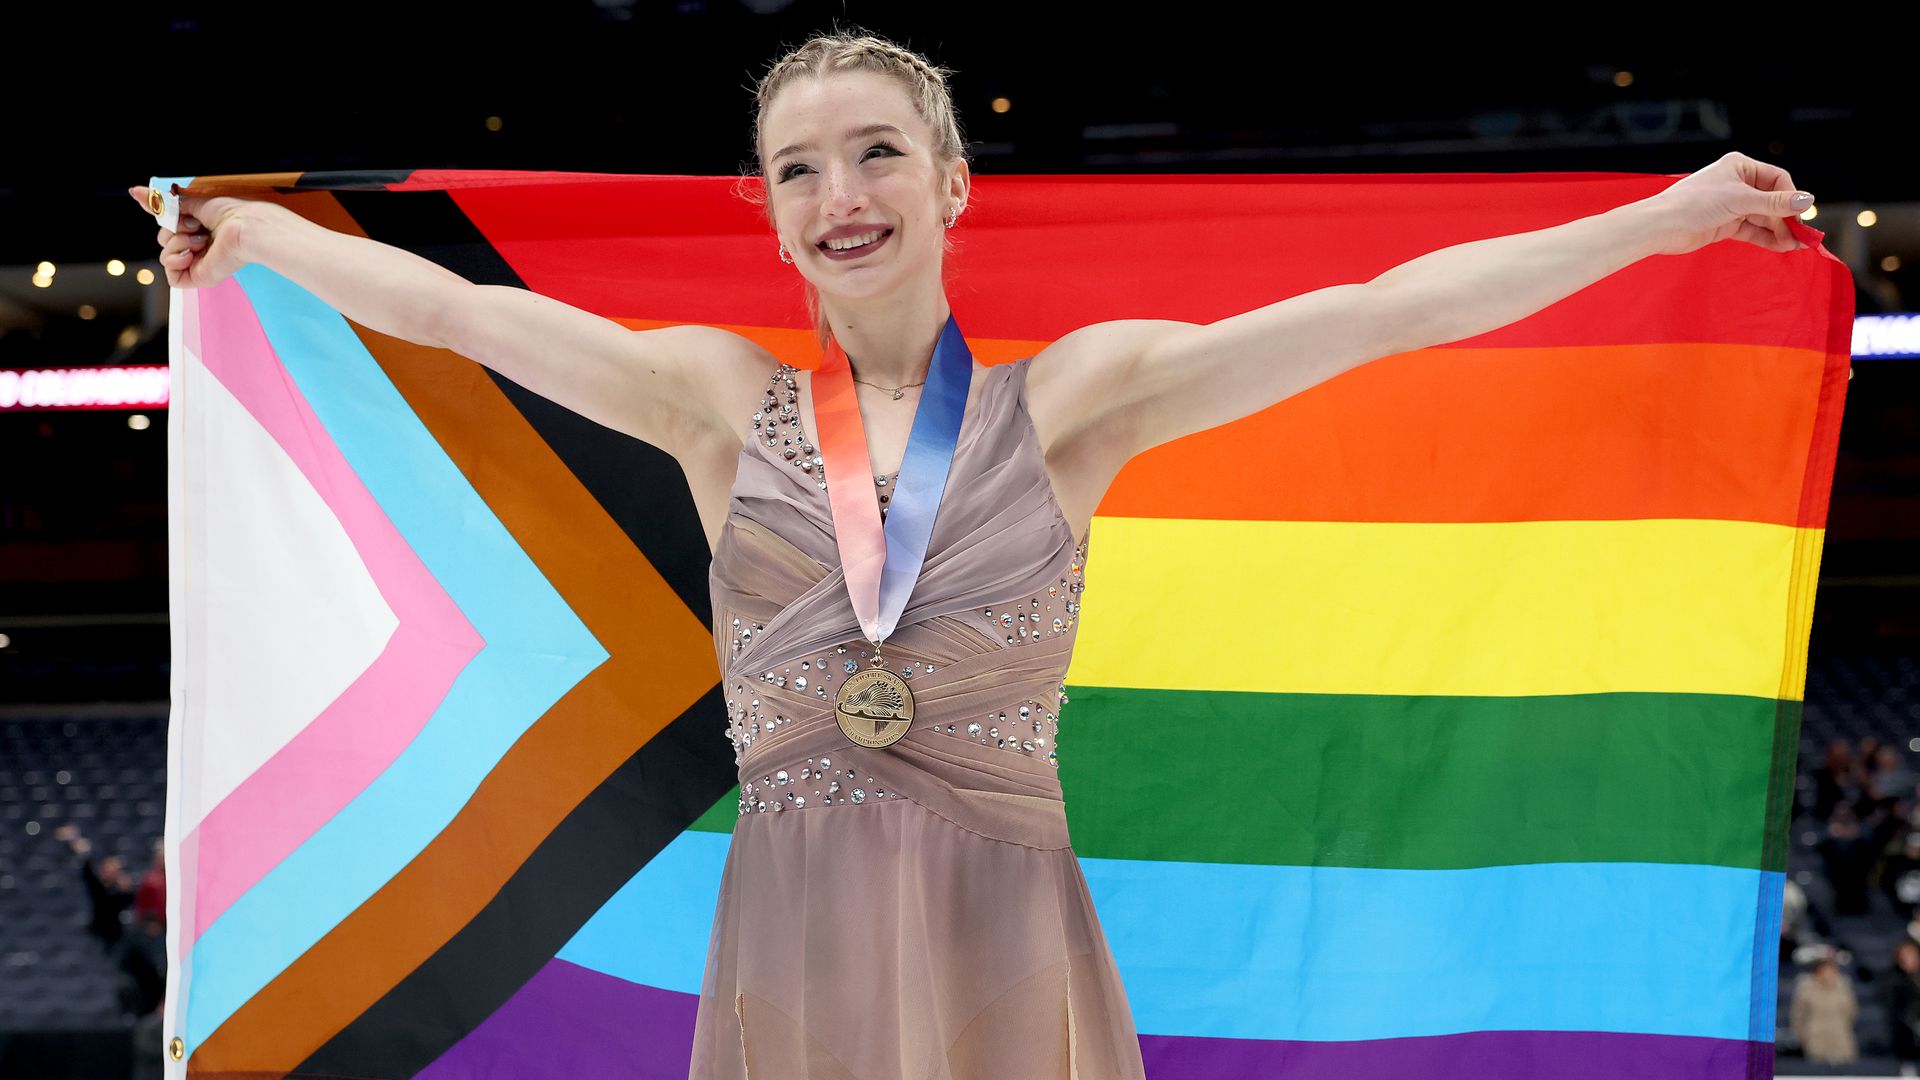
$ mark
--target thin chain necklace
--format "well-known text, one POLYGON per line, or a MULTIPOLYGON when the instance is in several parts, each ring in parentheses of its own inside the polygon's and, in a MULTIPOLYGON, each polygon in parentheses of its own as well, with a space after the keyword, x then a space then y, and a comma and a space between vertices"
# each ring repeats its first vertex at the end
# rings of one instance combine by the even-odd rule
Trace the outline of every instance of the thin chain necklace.
MULTIPOLYGON (((925 380, 907 384, 900 387, 887 387, 860 379, 856 377, 854 381, 885 390, 891 390, 894 400, 900 400, 903 396, 902 391, 907 387, 921 385, 925 380)), ((882 487, 887 486, 888 478, 897 474, 883 474, 875 477, 876 485, 882 487)), ((881 499, 881 510, 884 517, 889 496, 882 494, 881 499)))
POLYGON ((901 399, 903 390, 908 387, 924 384, 925 379, 898 387, 886 387, 860 379, 856 377, 854 381, 885 390, 890 390, 895 400, 901 399))

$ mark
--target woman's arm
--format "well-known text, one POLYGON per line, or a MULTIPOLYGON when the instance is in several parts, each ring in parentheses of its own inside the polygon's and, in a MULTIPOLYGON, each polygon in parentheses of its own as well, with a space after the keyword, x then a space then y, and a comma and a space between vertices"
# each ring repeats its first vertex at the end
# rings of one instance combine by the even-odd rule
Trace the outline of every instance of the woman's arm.
POLYGON ((294 281, 352 321, 386 335, 425 346, 447 349, 501 373, 517 384, 591 420, 659 447, 676 456, 714 435, 723 420, 710 400, 709 386, 733 386, 738 380, 716 380, 723 371, 771 368, 771 357, 748 339, 714 327, 687 325, 640 331, 520 287, 477 284, 407 249, 321 226, 280 205, 258 201, 239 211, 240 255, 245 262, 257 262, 294 281))
POLYGON ((1147 319, 1116 320, 1082 326, 1049 345, 1033 362, 1034 387, 1041 392, 1059 376, 1075 384, 1056 396, 1071 405, 1055 425, 1062 431, 1096 430, 1120 445, 1121 461, 1152 447, 1259 412, 1301 391, 1374 359, 1464 339, 1516 322, 1652 254, 1684 254, 1721 239, 1736 239, 1782 253, 1801 247, 1785 222, 1811 205, 1811 195, 1797 195, 1785 170, 1732 152, 1649 197, 1553 227, 1457 244, 1407 260, 1366 282, 1334 284, 1205 324, 1147 319))
POLYGON ((1514 322, 1659 250, 1665 225, 1663 208, 1644 199, 1550 228, 1461 243, 1414 257, 1365 282, 1331 285, 1206 324, 1156 320, 1120 320, 1081 327, 1050 346, 1034 366, 1072 366, 1084 384, 1112 387, 1112 394, 1075 396, 1100 413, 1071 426, 1099 429, 1124 442, 1124 457, 1242 418, 1372 360, 1469 337, 1514 322), (1074 356, 1072 361, 1053 361, 1054 354, 1074 356))
POLYGON ((1466 242, 1439 249, 1394 266, 1369 281, 1401 332, 1392 354, 1470 338, 1523 319, 1659 251, 1671 229, 1667 208, 1654 196, 1548 228, 1466 242))
POLYGON ((1806 247, 1793 236, 1786 221, 1812 206, 1812 195, 1796 192, 1789 173, 1778 167, 1733 152, 1651 196, 1554 227, 1459 244, 1409 260, 1375 277, 1368 285, 1385 291, 1407 335, 1402 351, 1469 338, 1522 319, 1652 254, 1685 254, 1723 239, 1736 239, 1779 253, 1806 247))
MULTIPOLYGON (((444 308, 460 289, 473 287, 465 278, 423 257, 399 247, 322 226, 285 207, 270 202, 249 200, 236 213, 239 237, 238 257, 244 262, 261 264, 293 281, 354 322, 385 335, 420 344, 439 346, 433 338, 444 308)), ((237 223, 230 218, 217 226, 214 234, 237 223)))

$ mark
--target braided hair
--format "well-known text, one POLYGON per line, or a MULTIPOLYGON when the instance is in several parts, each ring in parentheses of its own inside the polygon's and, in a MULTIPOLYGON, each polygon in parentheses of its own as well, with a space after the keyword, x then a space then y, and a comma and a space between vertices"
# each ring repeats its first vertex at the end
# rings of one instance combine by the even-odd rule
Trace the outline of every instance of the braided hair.
MULTIPOLYGON (((935 173, 942 178, 954 160, 970 161, 946 78, 952 70, 932 64, 920 54, 877 35, 857 29, 818 34, 777 60, 755 86, 756 109, 751 133, 756 157, 734 189, 740 197, 761 208, 771 230, 773 223, 765 182, 765 151, 762 124, 771 103, 786 86, 801 78, 817 78, 848 71, 871 71, 896 80, 933 134, 932 155, 940 167, 935 173)), ((817 290, 808 282, 806 296, 820 346, 824 348, 829 332, 819 307, 817 290)), ((951 236, 943 236, 943 250, 950 255, 953 242, 951 236)))

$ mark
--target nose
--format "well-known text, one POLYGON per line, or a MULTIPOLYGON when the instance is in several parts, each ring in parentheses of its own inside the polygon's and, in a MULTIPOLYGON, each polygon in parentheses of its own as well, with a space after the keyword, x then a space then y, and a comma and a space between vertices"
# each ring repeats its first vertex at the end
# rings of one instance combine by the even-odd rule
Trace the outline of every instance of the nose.
POLYGON ((843 162, 834 162, 827 167, 826 184, 826 194, 822 209, 827 216, 837 218, 851 218, 865 211, 868 204, 868 196, 862 179, 856 167, 843 162))

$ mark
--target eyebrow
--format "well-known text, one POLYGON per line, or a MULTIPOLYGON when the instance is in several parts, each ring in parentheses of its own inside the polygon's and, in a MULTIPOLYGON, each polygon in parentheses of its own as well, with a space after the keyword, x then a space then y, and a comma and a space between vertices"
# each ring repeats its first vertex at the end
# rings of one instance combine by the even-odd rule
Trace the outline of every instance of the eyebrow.
MULTIPOLYGON (((894 125, 886 123, 875 123, 847 131, 845 139, 860 138, 880 132, 890 131, 906 139, 906 133, 894 125)), ((810 151, 816 148, 812 144, 802 143, 788 146, 780 150, 769 159, 770 163, 790 154, 810 151)))

